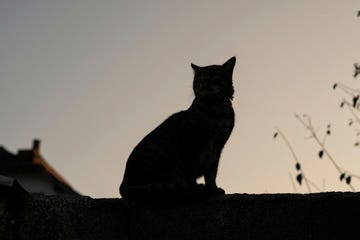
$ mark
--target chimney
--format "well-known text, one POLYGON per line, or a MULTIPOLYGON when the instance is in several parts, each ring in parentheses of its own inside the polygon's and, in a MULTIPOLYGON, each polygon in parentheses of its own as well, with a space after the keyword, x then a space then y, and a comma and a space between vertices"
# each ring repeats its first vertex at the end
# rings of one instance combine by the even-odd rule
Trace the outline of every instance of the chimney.
POLYGON ((33 142, 33 150, 39 152, 40 150, 40 145, 41 141, 38 139, 34 139, 33 142))

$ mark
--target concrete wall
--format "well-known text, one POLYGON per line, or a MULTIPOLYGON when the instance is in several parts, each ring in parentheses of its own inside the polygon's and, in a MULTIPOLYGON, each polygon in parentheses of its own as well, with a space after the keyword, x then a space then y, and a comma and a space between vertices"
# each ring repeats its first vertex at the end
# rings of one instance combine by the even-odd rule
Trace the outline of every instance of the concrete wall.
POLYGON ((282 239, 286 240, 297 239, 357 239, 359 234, 360 198, 360 193, 346 193, 294 194, 269 194, 259 195, 235 194, 219 196, 209 200, 184 206, 162 208, 138 205, 127 206, 122 199, 96 199, 80 196, 56 196, 24 195, 20 199, 19 195, 4 193, 0 192, 0 239, 125 239, 129 240, 138 239, 197 239, 282 239))

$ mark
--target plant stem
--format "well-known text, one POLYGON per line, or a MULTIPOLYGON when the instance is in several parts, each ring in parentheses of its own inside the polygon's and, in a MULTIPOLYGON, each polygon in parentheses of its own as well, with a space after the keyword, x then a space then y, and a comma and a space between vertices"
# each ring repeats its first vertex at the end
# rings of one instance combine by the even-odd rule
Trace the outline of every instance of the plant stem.
POLYGON ((298 193, 295 182, 294 183, 293 177, 291 173, 292 172, 289 172, 289 176, 292 184, 293 189, 295 193, 298 193))
POLYGON ((344 92, 353 97, 354 96, 357 94, 360 94, 360 90, 348 87, 347 85, 341 83, 337 83, 338 87, 344 92))
POLYGON ((343 100, 344 104, 346 104, 350 112, 354 117, 356 120, 356 122, 360 124, 360 119, 353 109, 352 105, 347 101, 345 99, 343 100))
POLYGON ((303 178, 307 179, 305 180, 309 182, 309 184, 313 186, 317 191, 322 192, 322 191, 316 184, 306 177, 303 178))
MULTIPOLYGON (((278 133, 282 138, 288 147, 296 163, 299 163, 297 156, 290 143, 285 136, 280 129, 276 128, 276 129, 278 133)), ((301 173, 303 177, 309 193, 311 193, 311 189, 309 183, 308 184, 308 179, 306 178, 302 169, 301 167, 300 169, 300 173, 301 173)))
MULTIPOLYGON (((295 114, 295 116, 306 129, 310 131, 311 135, 315 140, 324 152, 328 158, 340 174, 341 174, 345 171, 346 172, 348 172, 341 168, 340 167, 335 161, 323 144, 321 142, 316 134, 312 125, 311 120, 310 118, 306 118, 308 119, 308 124, 305 123, 303 119, 300 118, 298 114, 295 114)), ((355 189, 350 183, 348 184, 352 191, 355 191, 355 189)))

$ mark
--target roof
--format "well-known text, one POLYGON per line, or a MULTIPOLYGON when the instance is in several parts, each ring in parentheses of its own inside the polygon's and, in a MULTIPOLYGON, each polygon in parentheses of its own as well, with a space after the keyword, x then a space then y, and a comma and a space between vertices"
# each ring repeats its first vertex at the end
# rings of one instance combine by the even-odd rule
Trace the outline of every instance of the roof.
POLYGON ((56 185, 64 190, 68 192, 72 192, 76 193, 78 192, 74 191, 70 183, 63 178, 43 157, 40 152, 40 140, 34 140, 32 149, 24 149, 18 150, 17 154, 12 153, 2 146, 0 146, 0 167, 10 169, 8 168, 26 169, 30 169, 34 172, 44 172, 51 177, 56 185))
POLYGON ((25 194, 27 193, 25 189, 20 185, 16 179, 0 175, 0 193, 4 193, 7 194, 12 193, 17 194, 15 193, 21 194, 25 194))

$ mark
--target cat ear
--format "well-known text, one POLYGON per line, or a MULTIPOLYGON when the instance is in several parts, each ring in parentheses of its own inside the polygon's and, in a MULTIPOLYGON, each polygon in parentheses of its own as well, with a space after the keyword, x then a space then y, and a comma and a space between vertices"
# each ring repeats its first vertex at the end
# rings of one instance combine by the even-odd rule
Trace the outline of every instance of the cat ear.
POLYGON ((194 73, 200 69, 202 67, 200 67, 196 65, 191 63, 191 66, 194 71, 194 73))
POLYGON ((234 67, 236 62, 236 58, 235 56, 231 58, 226 62, 222 65, 226 70, 227 71, 232 73, 234 67))

